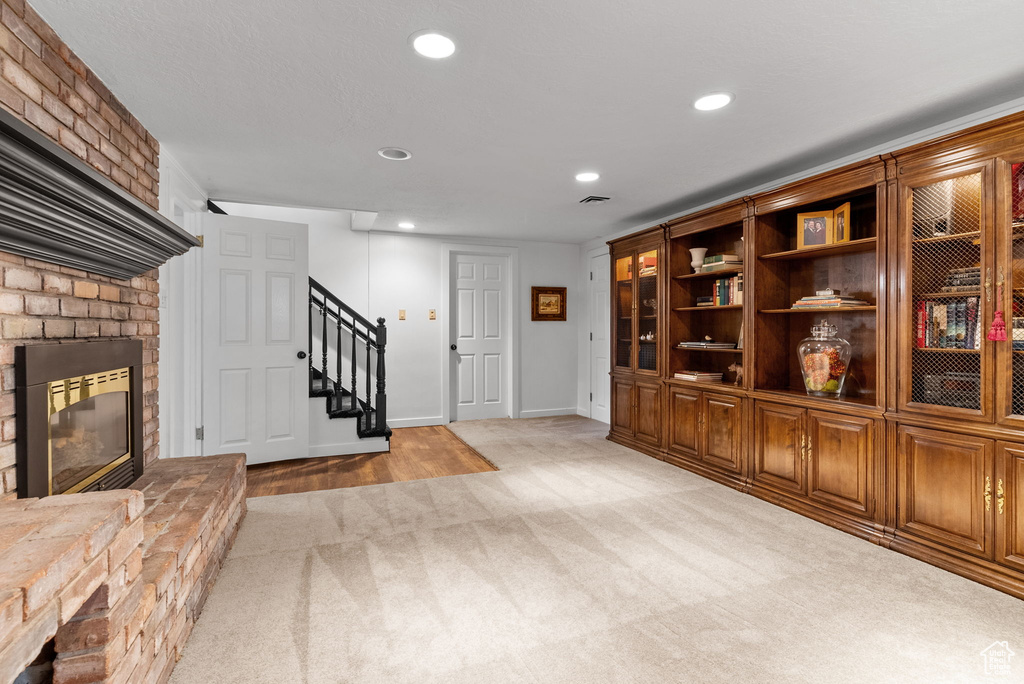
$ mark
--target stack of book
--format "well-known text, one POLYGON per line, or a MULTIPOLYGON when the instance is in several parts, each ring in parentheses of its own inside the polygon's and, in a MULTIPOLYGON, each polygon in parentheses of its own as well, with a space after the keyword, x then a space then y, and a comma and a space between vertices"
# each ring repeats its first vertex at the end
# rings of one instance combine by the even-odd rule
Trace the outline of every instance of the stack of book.
POLYGON ((718 270, 732 269, 742 263, 742 258, 734 254, 720 254, 718 255, 708 256, 704 258, 701 272, 712 272, 718 270))
POLYGON ((981 285, 981 266, 965 268, 952 269, 948 272, 940 291, 946 293, 979 292, 981 285))
POLYGON ((792 309, 828 308, 836 308, 860 306, 869 306, 868 302, 853 297, 841 296, 837 294, 830 294, 826 295, 821 295, 807 296, 794 303, 792 309))
POLYGON ((916 347, 924 349, 981 349, 981 329, 978 323, 979 297, 967 297, 962 299, 951 298, 940 301, 922 300, 917 303, 916 347))
POLYGON ((709 306, 742 305, 743 301, 743 274, 739 274, 733 277, 718 279, 714 281, 712 288, 712 296, 707 296, 697 297, 696 303, 698 307, 709 306))
POLYGON ((722 382, 723 373, 706 372, 700 371, 683 370, 674 374, 674 378, 699 382, 722 382))
POLYGON ((736 349, 736 343, 720 342, 695 341, 691 342, 687 341, 683 341, 678 343, 677 347, 687 349, 736 349))

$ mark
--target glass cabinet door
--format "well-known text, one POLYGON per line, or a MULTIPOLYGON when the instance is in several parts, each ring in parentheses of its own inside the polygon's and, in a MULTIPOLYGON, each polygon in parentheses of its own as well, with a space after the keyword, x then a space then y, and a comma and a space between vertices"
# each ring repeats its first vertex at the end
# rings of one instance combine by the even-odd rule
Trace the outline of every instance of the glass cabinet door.
POLYGON ((615 260, 615 353, 616 357, 615 364, 616 368, 632 369, 633 331, 633 256, 626 256, 615 260))
POLYGON ((910 194, 910 226, 907 281, 910 292, 910 317, 903 323, 911 329, 902 333, 910 335, 910 384, 909 403, 946 408, 949 413, 982 411, 986 379, 982 374, 991 306, 995 298, 992 268, 987 253, 991 230, 985 229, 982 208, 982 189, 983 175, 981 171, 911 188, 910 194))
POLYGON ((1024 162, 1009 164, 1009 190, 1006 194, 1009 205, 1008 235, 1004 252, 1008 257, 999 259, 999 271, 996 276, 997 287, 1003 281, 1003 299, 999 303, 1004 314, 1006 342, 998 342, 999 354, 999 371, 996 378, 1008 378, 1000 403, 1003 412, 1018 421, 1024 421, 1024 162))
POLYGON ((638 254, 637 260, 638 271, 637 286, 638 358, 637 360, 637 370, 657 371, 658 295, 658 250, 652 250, 638 254))

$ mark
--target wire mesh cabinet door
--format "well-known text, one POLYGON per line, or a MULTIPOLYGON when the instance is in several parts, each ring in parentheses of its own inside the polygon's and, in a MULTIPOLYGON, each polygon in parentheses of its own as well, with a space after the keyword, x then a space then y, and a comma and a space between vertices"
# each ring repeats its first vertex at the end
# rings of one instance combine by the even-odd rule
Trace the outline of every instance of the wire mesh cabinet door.
POLYGON ((996 225, 998 229, 997 259, 998 263, 995 271, 996 295, 1003 326, 994 331, 996 339, 991 343, 995 349, 996 367, 995 380, 997 384, 996 401, 999 422, 1024 430, 1024 152, 1017 158, 1009 161, 999 160, 996 169, 997 205, 996 212, 996 225))
POLYGON ((961 419, 968 418, 988 422, 993 421, 992 344, 987 338, 997 303, 993 215, 990 185, 992 163, 985 163, 901 180, 899 284, 900 290, 899 323, 900 366, 897 378, 900 410, 961 419))

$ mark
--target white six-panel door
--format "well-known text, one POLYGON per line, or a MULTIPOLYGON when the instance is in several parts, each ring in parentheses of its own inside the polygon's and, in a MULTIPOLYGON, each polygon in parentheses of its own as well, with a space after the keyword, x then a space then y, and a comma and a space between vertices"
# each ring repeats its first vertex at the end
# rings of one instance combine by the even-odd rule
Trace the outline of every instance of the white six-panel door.
POLYGON ((591 409, 590 418, 610 424, 610 301, 610 258, 607 253, 590 258, 591 282, 591 339, 590 345, 591 393, 591 409))
POLYGON ((204 455, 245 452, 249 464, 308 457, 309 434, 308 361, 297 357, 307 351, 308 251, 308 228, 304 225, 211 214, 203 215, 204 247, 202 251, 204 282, 203 341, 203 391, 204 455))
POLYGON ((508 349, 507 311, 508 303, 509 261, 506 256, 494 256, 454 254, 452 266, 452 342, 457 348, 452 352, 453 374, 453 400, 452 420, 466 420, 509 416, 507 379, 508 349))

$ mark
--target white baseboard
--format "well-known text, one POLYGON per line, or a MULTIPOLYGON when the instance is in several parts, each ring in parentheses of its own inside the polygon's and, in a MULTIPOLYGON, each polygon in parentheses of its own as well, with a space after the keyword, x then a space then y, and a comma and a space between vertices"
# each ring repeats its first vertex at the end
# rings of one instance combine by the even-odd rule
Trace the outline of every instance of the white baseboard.
POLYGON ((576 406, 571 408, 552 409, 532 410, 521 410, 519 418, 530 418, 549 417, 569 415, 577 415, 577 410, 576 406))
POLYGON ((367 453, 376 453, 389 451, 389 442, 382 437, 364 439, 354 443, 350 443, 310 446, 308 452, 308 457, 340 456, 367 453))
POLYGON ((576 408, 576 414, 586 418, 590 418, 590 409, 581 406, 576 408))
POLYGON ((417 427, 443 425, 444 421, 443 416, 434 416, 432 417, 426 417, 399 419, 387 418, 387 425, 393 429, 398 428, 417 427))

